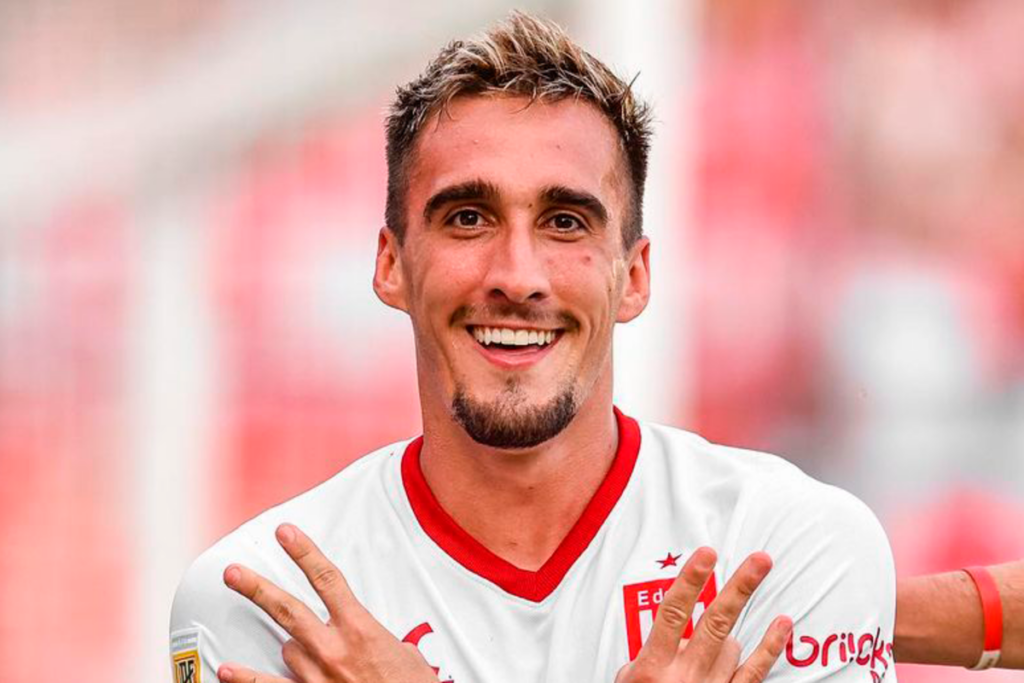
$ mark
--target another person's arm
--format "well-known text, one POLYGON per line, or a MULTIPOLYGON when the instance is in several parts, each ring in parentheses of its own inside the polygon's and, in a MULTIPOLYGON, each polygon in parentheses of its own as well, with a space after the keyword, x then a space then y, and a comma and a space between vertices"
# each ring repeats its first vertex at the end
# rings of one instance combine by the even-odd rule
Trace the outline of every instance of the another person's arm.
MULTIPOLYGON (((962 570, 950 573, 902 579, 898 582, 894 653, 898 662, 965 666, 970 668, 978 662, 982 651, 984 626, 981 600, 972 579, 962 570)), ((1024 668, 1024 560, 1010 563, 989 567, 1000 593, 1003 616, 1003 638, 999 668, 1024 668)))

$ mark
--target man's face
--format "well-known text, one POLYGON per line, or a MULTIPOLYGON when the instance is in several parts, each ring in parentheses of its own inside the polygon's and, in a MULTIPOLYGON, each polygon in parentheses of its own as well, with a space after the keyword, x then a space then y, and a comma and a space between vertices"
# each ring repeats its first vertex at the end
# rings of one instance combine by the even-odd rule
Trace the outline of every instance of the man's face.
POLYGON ((445 113, 430 119, 419 136, 409 175, 406 236, 401 247, 387 229, 381 235, 374 289, 385 302, 408 312, 414 327, 420 390, 425 409, 448 409, 476 441, 499 448, 530 448, 560 433, 598 386, 610 391, 612 330, 615 322, 631 320, 647 305, 648 281, 646 238, 624 251, 621 236, 630 187, 617 133, 608 120, 591 104, 566 100, 554 103, 533 102, 517 97, 485 96, 456 98, 445 113))

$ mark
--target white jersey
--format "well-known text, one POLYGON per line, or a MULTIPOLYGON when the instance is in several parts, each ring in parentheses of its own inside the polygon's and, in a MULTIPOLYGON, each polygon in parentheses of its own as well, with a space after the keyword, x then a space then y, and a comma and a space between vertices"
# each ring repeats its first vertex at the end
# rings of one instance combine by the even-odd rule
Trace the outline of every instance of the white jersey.
POLYGON ((360 459, 330 480, 244 524, 199 557, 185 575, 176 595, 171 620, 171 649, 178 681, 212 681, 219 665, 230 660, 266 672, 288 675, 279 652, 288 636, 257 607, 223 585, 222 572, 231 562, 247 565, 306 603, 326 620, 326 610, 302 574, 275 541, 275 527, 287 521, 303 529, 342 571, 358 599, 396 638, 415 643, 443 680, 458 683, 612 683, 618 670, 636 655, 651 627, 660 600, 688 556, 701 545, 716 548, 720 560, 693 617, 697 617, 751 552, 767 550, 775 566, 745 609, 733 631, 748 655, 776 616, 784 613, 794 619, 794 636, 768 681, 895 681, 891 648, 895 603, 894 565, 884 532, 869 509, 850 494, 807 477, 794 466, 774 456, 715 445, 684 431, 635 421, 618 413, 619 445, 613 465, 588 507, 551 558, 538 571, 523 571, 490 552, 460 528, 435 500, 418 467, 422 438, 389 446, 360 459))

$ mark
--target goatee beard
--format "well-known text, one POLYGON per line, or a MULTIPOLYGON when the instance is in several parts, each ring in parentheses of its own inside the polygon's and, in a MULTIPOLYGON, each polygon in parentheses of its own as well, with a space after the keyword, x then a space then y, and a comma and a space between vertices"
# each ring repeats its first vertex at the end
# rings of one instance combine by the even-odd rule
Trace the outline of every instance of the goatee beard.
POLYGON ((544 405, 538 406, 522 406, 525 395, 516 385, 509 385, 509 391, 490 403, 480 403, 469 398, 461 387, 456 389, 452 402, 452 413, 456 420, 474 441, 483 445, 501 449, 524 449, 534 447, 556 436, 566 428, 576 415, 578 408, 573 387, 567 388, 544 405))

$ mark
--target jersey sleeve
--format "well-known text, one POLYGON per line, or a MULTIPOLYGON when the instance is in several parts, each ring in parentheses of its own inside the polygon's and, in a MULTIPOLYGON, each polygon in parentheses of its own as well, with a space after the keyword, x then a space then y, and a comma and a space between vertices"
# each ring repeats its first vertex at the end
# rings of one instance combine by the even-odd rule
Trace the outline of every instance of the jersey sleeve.
POLYGON ((173 601, 170 624, 170 653, 175 683, 206 683, 217 680, 216 669, 224 663, 233 662, 267 673, 284 676, 288 674, 280 654, 283 641, 282 631, 256 606, 227 587, 222 580, 223 572, 228 565, 243 558, 246 565, 266 576, 267 570, 244 537, 236 531, 237 537, 229 537, 205 552, 191 565, 180 582, 173 601))
POLYGON ((752 598, 735 631, 744 648, 744 657, 750 654, 776 616, 789 615, 795 623, 792 638, 767 679, 772 683, 818 682, 839 683, 896 681, 892 651, 895 606, 895 583, 894 566, 889 543, 876 517, 860 500, 840 489, 809 480, 791 484, 761 484, 772 490, 760 494, 747 511, 748 522, 739 533, 734 556, 738 562, 752 552, 764 549, 773 559, 773 569, 752 598))

